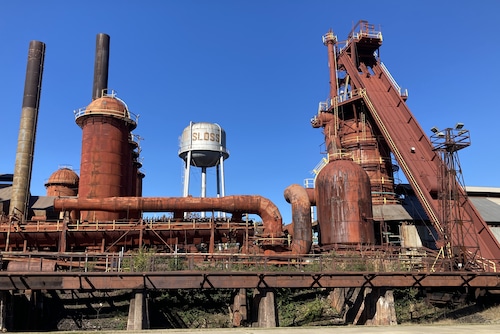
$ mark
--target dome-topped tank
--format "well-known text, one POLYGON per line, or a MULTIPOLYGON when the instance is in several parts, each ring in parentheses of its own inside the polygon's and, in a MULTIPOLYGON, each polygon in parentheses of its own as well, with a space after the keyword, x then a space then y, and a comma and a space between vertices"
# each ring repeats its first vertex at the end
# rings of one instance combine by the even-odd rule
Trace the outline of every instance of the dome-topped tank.
POLYGON ((226 148, 226 135, 224 130, 218 124, 203 122, 195 123, 191 122, 189 126, 184 129, 180 141, 180 146, 179 155, 185 162, 188 158, 188 153, 191 152, 191 160, 190 164, 197 167, 212 167, 218 164, 221 156, 225 159, 229 158, 229 153, 226 148))
MULTIPOLYGON (((110 95, 106 95, 94 100, 85 108, 78 110, 75 114, 76 122, 82 129, 82 145, 80 167, 80 183, 77 195, 81 198, 98 198, 132 196, 136 195, 135 187, 137 174, 134 161, 137 157, 138 152, 134 152, 137 146, 131 142, 131 132, 137 125, 137 117, 130 112, 125 102, 117 97, 113 91, 110 95)), ((132 217, 131 212, 111 212, 81 211, 80 219, 84 221, 110 221, 132 217)))
POLYGON ((370 179, 362 167, 350 160, 332 160, 319 173, 315 182, 315 193, 320 235, 322 245, 343 244, 374 244, 375 240, 374 231, 371 196, 370 179))
POLYGON ((81 127, 84 119, 89 116, 101 115, 106 116, 110 116, 118 118, 127 121, 129 124, 130 130, 134 130, 137 125, 137 120, 132 118, 132 117, 136 118, 136 116, 129 112, 127 105, 124 101, 116 97, 114 92, 110 95, 105 95, 92 101, 86 108, 81 108, 75 112, 75 119, 77 124, 81 127))
POLYGON ((53 173, 48 180, 45 185, 47 192, 47 196, 76 196, 78 188, 79 182, 79 176, 71 169, 67 167, 62 167, 53 173))

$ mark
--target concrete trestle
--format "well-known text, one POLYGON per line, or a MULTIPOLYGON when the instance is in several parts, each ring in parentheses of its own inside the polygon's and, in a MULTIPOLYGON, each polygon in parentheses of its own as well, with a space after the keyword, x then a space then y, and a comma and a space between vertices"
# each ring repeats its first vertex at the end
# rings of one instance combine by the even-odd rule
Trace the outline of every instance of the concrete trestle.
MULTIPOLYGON (((384 326, 397 324, 392 291, 384 288, 339 288, 333 290, 331 294, 332 305, 343 318, 345 323, 359 325, 384 326)), ((277 304, 274 288, 254 288, 251 303, 247 303, 247 289, 238 289, 234 297, 230 316, 233 327, 240 327, 249 325, 253 327, 266 328, 279 327, 279 321, 277 304), (252 317, 248 320, 249 307, 252 311, 252 317)), ((12 292, 0 291, 0 330, 39 330, 41 315, 43 311, 43 295, 38 291, 27 290, 15 296, 12 292), (26 310, 30 315, 30 321, 23 320, 26 315, 26 310), (23 322, 20 329, 19 321, 23 322)), ((128 316, 126 329, 131 331, 150 329, 150 311, 148 305, 147 290, 135 290, 132 294, 129 304, 128 316)))

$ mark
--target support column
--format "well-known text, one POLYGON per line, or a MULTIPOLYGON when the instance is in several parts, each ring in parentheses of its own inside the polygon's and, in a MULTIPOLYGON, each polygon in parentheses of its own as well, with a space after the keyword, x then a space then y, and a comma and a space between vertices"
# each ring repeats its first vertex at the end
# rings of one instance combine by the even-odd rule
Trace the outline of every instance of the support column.
POLYGON ((335 288, 330 295, 332 305, 342 318, 345 323, 349 324, 353 324, 359 316, 358 314, 363 304, 363 295, 360 293, 362 289, 360 288, 335 288))
POLYGON ((140 292, 135 292, 134 297, 130 301, 129 307, 129 311, 127 325, 127 330, 136 330, 149 329, 150 325, 149 319, 149 315, 147 303, 147 299, 142 291, 140 292))
POLYGON ((364 324, 366 325, 379 326, 397 325, 397 321, 394 303, 393 291, 386 288, 365 288, 365 316, 366 316, 364 324))
POLYGON ((273 289, 265 288, 258 288, 254 290, 254 298, 253 302, 254 308, 254 320, 253 327, 266 327, 264 328, 278 327, 279 325, 277 309, 277 306, 275 298, 275 293, 273 289))
POLYGON ((372 325, 381 326, 397 325, 397 321, 394 303, 393 291, 386 288, 336 288, 331 294, 332 305, 341 315, 346 323, 357 325, 372 325))
POLYGON ((4 332, 7 331, 7 323, 6 325, 7 317, 7 293, 9 292, 4 291, 0 291, 0 331, 4 332))
POLYGON ((231 308, 232 316, 232 325, 235 327, 240 327, 243 322, 247 321, 248 317, 247 306, 246 289, 241 288, 234 297, 233 304, 231 308))

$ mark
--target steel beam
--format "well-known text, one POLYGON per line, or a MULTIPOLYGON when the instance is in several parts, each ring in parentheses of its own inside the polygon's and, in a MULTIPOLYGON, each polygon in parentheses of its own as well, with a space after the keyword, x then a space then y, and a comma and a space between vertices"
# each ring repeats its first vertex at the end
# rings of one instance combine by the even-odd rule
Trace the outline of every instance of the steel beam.
POLYGON ((72 289, 86 291, 128 289, 207 289, 238 288, 326 288, 383 287, 392 288, 415 287, 421 288, 430 287, 461 287, 491 289, 500 289, 500 273, 480 273, 460 272, 438 273, 400 272, 395 273, 357 272, 279 272, 217 272, 189 271, 172 271, 170 272, 86 272, 0 272, 0 290, 33 290, 72 289))

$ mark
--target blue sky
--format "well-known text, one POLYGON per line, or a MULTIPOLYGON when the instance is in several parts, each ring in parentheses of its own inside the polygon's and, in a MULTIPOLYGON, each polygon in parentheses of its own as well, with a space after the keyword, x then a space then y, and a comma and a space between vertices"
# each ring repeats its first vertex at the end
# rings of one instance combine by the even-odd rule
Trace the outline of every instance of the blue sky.
MULTIPOLYGON (((128 105, 131 112, 141 115, 135 133, 145 139, 141 143, 145 175, 143 196, 182 196, 183 161, 178 157, 179 137, 189 122, 218 122, 226 132, 230 156, 225 163, 226 195, 260 195, 271 199, 279 208, 286 224, 291 220, 290 206, 283 198, 284 188, 295 183, 302 184, 321 157, 323 138, 320 129, 313 129, 309 121, 317 112, 318 102, 326 100, 329 90, 326 48, 320 39, 331 27, 340 39, 345 39, 353 24, 362 19, 379 26, 385 39, 380 51, 381 58, 400 86, 409 90, 408 105, 423 129, 451 127, 462 121, 471 132, 472 146, 459 153, 466 185, 500 187, 499 158, 496 148, 497 127, 500 122, 497 103, 500 69, 496 64, 500 53, 498 18, 500 2, 494 0, 472 1, 319 1, 270 0, 234 1, 213 0, 153 1, 32 1, 0 1, 0 83, 2 143, 0 147, 0 173, 13 173, 25 78, 28 46, 31 39, 46 42, 46 51, 31 190, 33 195, 45 195, 44 183, 60 165, 70 165, 79 172, 81 145, 81 130, 74 122, 73 110, 88 105, 91 100, 96 33, 105 33, 111 35, 109 84, 128 105)), ((208 169, 207 196, 215 195, 215 169, 208 169)), ((191 193, 198 197, 201 178, 195 172, 191 177, 191 193)))

